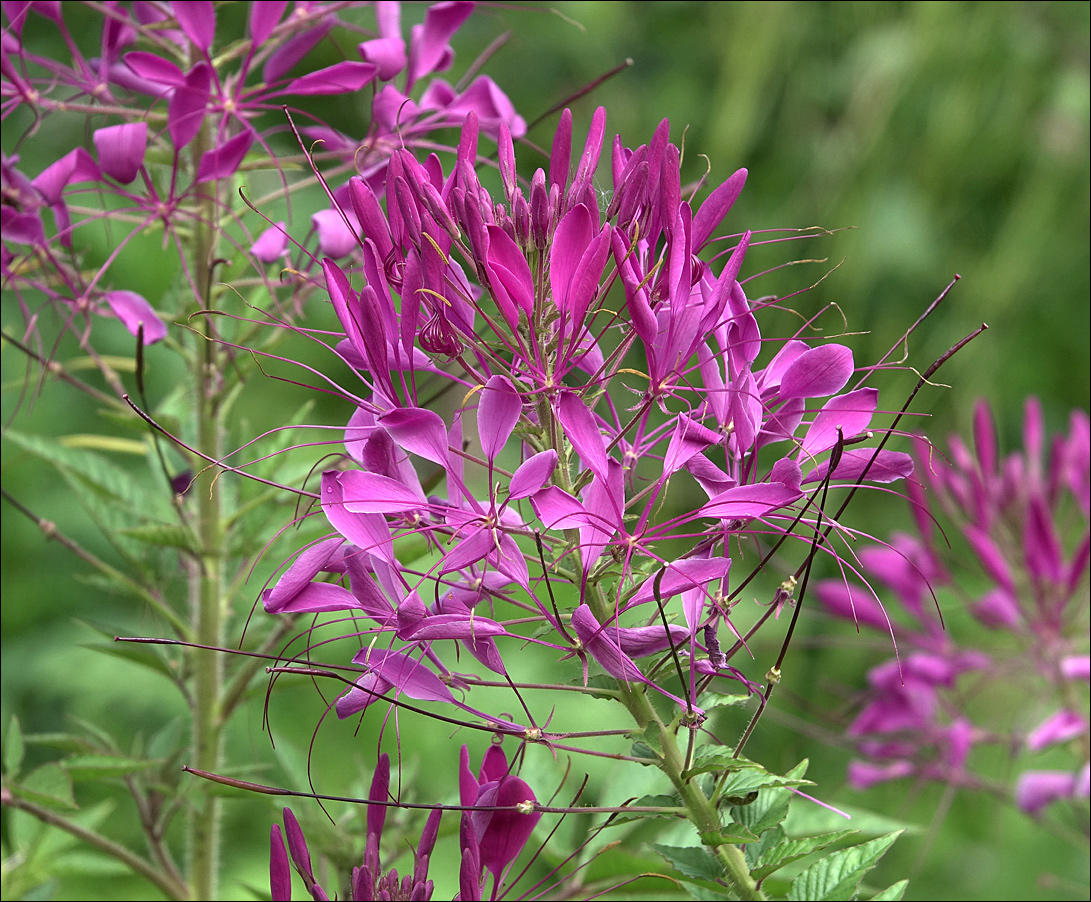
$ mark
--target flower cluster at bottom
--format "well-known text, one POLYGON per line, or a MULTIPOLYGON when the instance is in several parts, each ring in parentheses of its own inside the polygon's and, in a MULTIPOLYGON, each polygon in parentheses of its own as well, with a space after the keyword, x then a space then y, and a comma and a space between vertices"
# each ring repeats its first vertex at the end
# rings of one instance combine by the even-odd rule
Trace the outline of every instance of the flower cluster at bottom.
MULTIPOLYGON (((461 862, 459 901, 481 900, 490 874, 494 880, 493 899, 509 869, 524 848, 540 817, 534 792, 521 778, 510 773, 507 758, 499 745, 491 745, 476 776, 471 772, 468 747, 462 746, 459 775, 461 820, 460 829, 461 862)), ((389 755, 382 754, 376 767, 368 798, 366 846, 363 865, 353 868, 351 882, 353 902, 368 900, 427 900, 432 897, 433 883, 428 877, 429 860, 437 839, 443 808, 432 809, 414 853, 415 861, 412 872, 399 876, 397 869, 383 871, 379 854, 387 807, 399 805, 389 794, 390 772, 389 755)), ((274 901, 291 899, 291 871, 288 856, 313 899, 324 900, 330 898, 316 879, 304 835, 291 809, 284 808, 284 828, 287 835, 287 851, 280 826, 274 824, 271 831, 270 877, 271 897, 274 901)))

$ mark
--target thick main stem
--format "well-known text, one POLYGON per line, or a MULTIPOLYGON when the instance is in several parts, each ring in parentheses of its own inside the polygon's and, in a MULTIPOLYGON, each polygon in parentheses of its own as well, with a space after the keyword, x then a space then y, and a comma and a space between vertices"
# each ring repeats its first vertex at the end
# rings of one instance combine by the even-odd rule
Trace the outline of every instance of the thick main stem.
MULTIPOLYGON (((224 536, 222 502, 216 480, 218 470, 207 466, 193 485, 199 515, 197 525, 200 555, 189 574, 192 626, 197 643, 212 648, 222 647, 224 622, 223 559, 224 536)), ((193 767, 216 773, 220 768, 222 715, 221 704, 223 673, 221 655, 213 650, 190 649, 190 665, 193 678, 193 767)), ((197 407, 197 450, 215 461, 223 458, 220 354, 206 318, 193 361, 193 378, 197 407)), ((199 801, 192 807, 188 828, 189 880, 194 899, 216 898, 221 805, 215 793, 201 792, 199 801)), ((199 307, 210 307, 213 268, 218 231, 219 213, 214 181, 200 202, 191 264, 199 307)), ((195 167, 210 143, 207 125, 194 141, 193 158, 195 167)))
MULTIPOLYGON (((699 834, 716 834, 722 829, 719 813, 695 780, 684 778, 685 756, 677 743, 675 735, 660 720, 649 699, 645 687, 617 681, 622 701, 639 727, 643 729, 653 723, 658 723, 661 755, 659 766, 678 792, 686 809, 689 819, 699 834)), ((726 881, 742 899, 765 899, 752 877, 743 853, 736 845, 726 843, 714 846, 714 853, 724 868, 726 881)), ((599 586, 590 587, 585 599, 600 623, 609 622, 613 615, 609 604, 599 586)))

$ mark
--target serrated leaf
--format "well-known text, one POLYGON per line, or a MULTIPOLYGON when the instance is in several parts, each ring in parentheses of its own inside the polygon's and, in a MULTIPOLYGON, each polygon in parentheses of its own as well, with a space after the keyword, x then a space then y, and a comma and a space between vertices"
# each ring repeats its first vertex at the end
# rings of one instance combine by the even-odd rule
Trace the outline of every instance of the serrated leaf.
POLYGON ((74 809, 78 808, 73 795, 71 778, 59 765, 50 763, 42 766, 29 773, 20 783, 7 783, 12 794, 47 808, 58 809, 74 809))
POLYGON ((798 786, 810 784, 807 780, 774 774, 759 768, 747 768, 735 770, 728 775, 720 785, 720 793, 725 796, 743 797, 755 791, 771 787, 777 787, 798 786))
POLYGON ((140 572, 140 562, 138 556, 141 546, 137 543, 119 534, 120 530, 132 525, 133 512, 142 508, 126 505, 111 496, 104 496, 93 487, 89 487, 79 474, 67 469, 61 469, 60 473, 80 506, 86 511, 98 530, 110 543, 131 569, 140 572))
POLYGON ((92 488, 101 495, 125 504, 135 511, 146 510, 149 498, 136 486, 131 476, 101 455, 85 449, 65 446, 63 436, 59 441, 10 430, 4 436, 22 448, 60 471, 76 475, 86 485, 92 488))
POLYGON ((787 897, 791 900, 829 900, 835 902, 852 899, 864 874, 873 867, 902 832, 898 831, 853 847, 832 853, 806 869, 792 883, 787 897))
MULTIPOLYGON (((586 684, 587 688, 592 689, 602 689, 603 693, 590 692, 592 698, 608 700, 616 700, 618 696, 617 681, 612 677, 602 674, 596 674, 589 677, 586 684)), ((547 623, 545 625, 543 634, 552 634, 555 632, 553 626, 547 623)))
MULTIPOLYGON (((786 786, 772 785, 760 790, 758 799, 749 805, 733 807, 732 814, 734 819, 759 835, 781 824, 787 815, 792 795, 791 790, 786 786)), ((784 777, 792 786, 792 781, 801 781, 809 763, 805 759, 784 777)))
POLYGON ((728 844, 739 844, 757 842, 759 837, 743 826, 737 823, 732 823, 718 831, 699 833, 702 844, 712 847, 728 844))
POLYGON ((19 773, 23 759, 25 747, 21 728, 17 717, 12 717, 4 743, 3 756, 4 774, 14 779, 19 773))
POLYGON ((153 760, 104 755, 81 755, 68 758, 59 763, 71 776, 74 781, 102 779, 121 776, 157 767, 161 762, 153 760))
POLYGON ((902 899, 908 886, 908 880, 903 880, 894 884, 872 897, 873 902, 879 902, 880 899, 883 902, 895 902, 902 899))
POLYGON ((748 867, 753 869, 764 853, 782 842, 787 841, 787 837, 781 826, 775 826, 762 832, 758 841, 744 846, 744 852, 748 867))
POLYGON ((720 862, 703 847, 679 847, 650 843, 650 847, 660 854, 664 859, 682 874, 688 877, 705 880, 718 880, 723 874, 723 868, 720 862))
POLYGON ((142 526, 120 529, 117 534, 128 537, 147 544, 180 549, 195 555, 198 550, 192 531, 180 525, 160 524, 148 524, 142 526))
POLYGON ((629 804, 633 807, 654 807, 668 809, 663 811, 647 812, 623 812, 615 814, 606 826, 610 827, 642 819, 653 818, 672 818, 677 817, 681 806, 679 797, 670 795, 650 795, 641 797, 629 804))
POLYGON ((90 516, 98 529, 133 569, 140 570, 137 554, 143 547, 119 534, 120 530, 140 522, 149 522, 156 509, 166 514, 166 492, 152 493, 129 473, 98 453, 80 448, 65 447, 61 441, 9 430, 4 436, 23 449, 57 470, 63 477, 81 506, 90 516))
POLYGON ((763 852, 750 873, 757 880, 761 880, 787 864, 805 857, 815 851, 822 849, 858 831, 847 830, 810 837, 786 840, 763 852))
POLYGON ((731 750, 723 746, 707 745, 696 749, 690 768, 685 771, 683 777, 687 779, 702 773, 750 770, 765 772, 761 766, 748 760, 733 757, 731 750))
POLYGON ((721 772, 751 766, 732 757, 731 752, 720 746, 701 746, 695 751, 691 765, 682 775, 685 780, 702 773, 713 772, 721 772))

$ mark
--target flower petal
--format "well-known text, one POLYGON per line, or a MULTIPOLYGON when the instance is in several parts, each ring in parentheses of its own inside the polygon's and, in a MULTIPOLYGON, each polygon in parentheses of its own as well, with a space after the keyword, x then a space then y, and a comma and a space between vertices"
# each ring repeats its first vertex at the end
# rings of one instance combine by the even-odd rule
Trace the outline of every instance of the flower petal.
POLYGON ((322 69, 310 72, 292 81, 279 93, 310 96, 349 93, 357 92, 374 80, 378 72, 378 66, 368 62, 344 61, 322 69))
POLYGON ((520 415, 522 404, 521 398, 510 381, 504 375, 493 375, 484 386, 478 409, 478 430, 483 451, 490 462, 494 461, 509 439, 520 415))
POLYGON ((248 130, 237 135, 215 148, 204 153, 200 161, 196 182, 201 183, 228 178, 236 173, 242 163, 253 141, 254 133, 248 130))
POLYGON ((100 165, 104 173, 122 184, 129 184, 135 179, 144 160, 147 142, 147 122, 135 122, 101 128, 95 131, 93 137, 100 165))
POLYGON ((143 297, 135 292, 123 290, 109 291, 104 295, 104 299, 117 317, 134 336, 140 334, 140 327, 143 326, 143 343, 148 346, 161 340, 167 336, 167 327, 143 297))
POLYGON ((781 399, 823 397, 832 395, 844 387, 854 370, 853 356, 850 349, 842 345, 830 344, 805 351, 790 364, 781 379, 780 394, 781 399))

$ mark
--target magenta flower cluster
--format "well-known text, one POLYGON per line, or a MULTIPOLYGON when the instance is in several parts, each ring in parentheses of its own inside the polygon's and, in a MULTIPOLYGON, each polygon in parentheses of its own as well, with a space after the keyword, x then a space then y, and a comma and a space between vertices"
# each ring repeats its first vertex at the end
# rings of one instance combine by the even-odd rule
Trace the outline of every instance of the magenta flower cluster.
MULTIPOLYGON (((454 54, 448 42, 473 9, 472 2, 447 2, 432 6, 407 39, 402 36, 399 3, 374 3, 376 35, 358 44, 358 58, 293 75, 307 55, 335 29, 354 22, 372 4, 259 2, 249 6, 246 38, 224 49, 217 40, 217 7, 211 1, 107 3, 92 20, 101 31, 98 57, 84 55, 78 5, 55 2, 6 2, 0 70, 0 116, 9 128, 13 117, 79 116, 100 123, 91 134, 93 147, 76 147, 35 175, 23 174, 16 156, 2 160, 3 285, 17 297, 32 333, 43 304, 56 307, 65 325, 86 339, 92 314, 115 317, 148 345, 168 334, 163 317, 140 293, 113 283, 112 267, 141 232, 159 231, 187 267, 186 245, 193 230, 219 231, 242 222, 232 210, 238 194, 220 187, 246 170, 283 166, 288 156, 278 134, 289 132, 283 106, 313 97, 348 94, 371 98, 368 133, 360 139, 350 139, 296 106, 305 134, 325 147, 325 155, 380 183, 392 150, 425 142, 434 131, 459 124, 470 109, 495 128, 503 120, 519 135, 526 128, 501 90, 485 75, 459 90, 433 75, 451 66, 454 54), (40 16, 56 29, 71 54, 67 61, 37 54, 22 38, 40 16), (85 258, 95 223, 124 232, 104 258, 85 258), (408 93, 418 85, 427 85, 416 101, 408 93)), ((328 211, 315 215, 313 230, 320 253, 333 253, 344 239, 341 219, 328 211)), ((284 239, 274 234, 258 245, 259 260, 280 257, 284 239)), ((210 302, 201 288, 202 273, 186 271, 198 307, 210 302)), ((236 234, 229 241, 253 245, 236 234)))
POLYGON ((849 767, 850 782, 860 789, 883 780, 909 776, 980 789, 987 784, 974 770, 970 754, 978 744, 1001 743, 1016 751, 1013 797, 1019 808, 1036 816, 1054 801, 1089 798, 1088 654, 1089 464, 1091 429, 1086 412, 1073 413, 1068 431, 1047 441, 1040 404, 1032 398, 1025 407, 1023 451, 1001 457, 992 413, 983 402, 975 408, 973 449, 953 436, 946 454, 922 441, 918 444, 916 476, 908 483, 916 534, 896 533, 886 545, 864 549, 859 556, 863 571, 878 582, 873 588, 834 579, 818 585, 818 595, 830 612, 895 637, 899 655, 870 671, 870 698, 848 730, 863 756, 849 767), (1003 719, 987 706, 975 714, 974 699, 1004 685, 1003 719), (1071 761, 1067 769, 1041 768, 1038 760, 1071 761), (1017 712, 1014 736, 1004 723, 1013 709, 1017 712), (962 638, 967 621, 978 628, 962 638))
POLYGON ((477 115, 467 114, 456 158, 446 171, 436 154, 419 163, 407 150, 393 153, 385 177, 386 210, 366 178, 349 179, 351 212, 359 224, 357 269, 322 261, 329 294, 345 334, 335 349, 360 380, 340 390, 357 407, 345 432, 343 464, 322 474, 320 501, 333 533, 302 551, 263 599, 269 613, 342 613, 341 630, 359 638, 354 685, 335 704, 340 718, 362 713, 378 700, 405 697, 448 706, 453 715, 534 741, 552 741, 528 708, 525 719, 471 705, 472 684, 454 669, 460 649, 493 673, 509 677, 509 652, 530 641, 580 659, 585 682, 592 661, 614 679, 664 694, 700 722, 699 691, 711 678, 744 679, 719 649, 718 628, 737 638, 729 580, 736 542, 768 547, 787 537, 801 561, 810 547, 817 511, 809 502, 824 480, 890 482, 912 471, 908 454, 845 445, 866 441, 878 401, 875 388, 846 387, 856 370, 850 349, 837 343, 763 339, 740 273, 752 234, 716 235, 747 178, 741 169, 698 202, 681 183, 681 155, 664 120, 649 143, 628 149, 617 136, 609 147, 610 200, 600 206, 606 116, 596 110, 581 152, 573 153, 571 115, 561 115, 548 165, 525 182, 517 176, 511 129, 500 125, 497 197, 484 184, 477 115), (648 675, 672 650, 689 664, 677 690, 648 675), (418 543, 411 561, 403 551, 409 538, 418 543))

